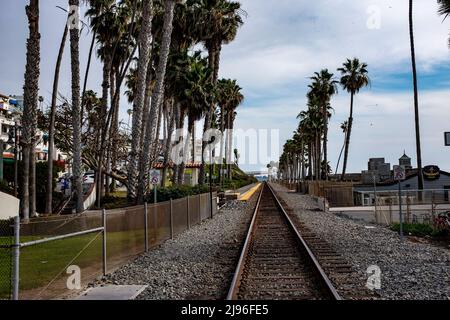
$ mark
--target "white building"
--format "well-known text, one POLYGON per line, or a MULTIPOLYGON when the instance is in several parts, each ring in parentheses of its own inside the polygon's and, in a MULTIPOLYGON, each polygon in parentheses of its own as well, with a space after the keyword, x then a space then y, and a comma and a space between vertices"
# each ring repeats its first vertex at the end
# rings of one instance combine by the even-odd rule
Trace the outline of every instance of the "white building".
MULTIPOLYGON (((20 121, 23 109, 23 98, 19 96, 7 96, 0 93, 0 138, 5 144, 9 139, 9 133, 13 134, 15 125, 20 126, 20 121)), ((37 143, 35 149, 37 161, 46 161, 48 156, 48 134, 37 129, 36 141, 37 143)), ((56 149, 53 159, 59 161, 67 160, 67 155, 56 149)), ((11 158, 14 151, 14 144, 7 146, 4 153, 5 158, 11 158)), ((20 140, 20 132, 18 132, 18 140, 20 140)))

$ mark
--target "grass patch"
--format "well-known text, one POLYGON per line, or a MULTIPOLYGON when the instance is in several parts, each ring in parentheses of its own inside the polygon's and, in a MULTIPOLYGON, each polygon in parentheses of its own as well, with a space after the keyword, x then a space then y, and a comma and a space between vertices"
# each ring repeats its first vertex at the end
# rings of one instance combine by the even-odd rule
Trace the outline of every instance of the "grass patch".
MULTIPOLYGON (((93 274, 100 275, 102 270, 102 235, 92 234, 54 241, 21 249, 20 260, 20 291, 23 291, 45 287, 56 277, 60 279, 68 276, 65 270, 68 265, 78 265, 81 269, 82 281, 89 280, 93 274), (86 249, 79 255, 80 251, 86 247, 86 249), (91 241, 93 242, 88 246, 91 241), (73 262, 72 260, 77 257, 73 262)), ((108 232, 107 237, 107 264, 111 266, 118 263, 121 259, 140 252, 144 245, 144 230, 136 230, 121 232, 108 232)), ((9 298, 9 287, 10 283, 6 275, 11 275, 11 258, 9 250, 1 250, 0 255, 0 299, 4 299, 9 298)), ((54 285, 50 286, 48 290, 55 290, 61 293, 65 290, 65 286, 61 286, 61 281, 56 281, 54 285)), ((21 242, 33 241, 33 237, 22 237, 21 242)), ((156 235, 158 240, 166 230, 162 230, 156 235)), ((150 236, 149 241, 154 242, 155 239, 150 236)))

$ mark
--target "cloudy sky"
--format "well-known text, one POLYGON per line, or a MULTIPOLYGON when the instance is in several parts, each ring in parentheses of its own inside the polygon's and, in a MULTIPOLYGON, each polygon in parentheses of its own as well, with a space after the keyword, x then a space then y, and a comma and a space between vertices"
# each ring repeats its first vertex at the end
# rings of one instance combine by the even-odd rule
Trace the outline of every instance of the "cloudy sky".
MULTIPOLYGON (((355 119, 350 152, 349 171, 359 171, 366 168, 368 157, 383 157, 394 165, 404 150, 415 160, 414 118, 408 26, 408 0, 320 0, 316 1, 298 0, 240 0, 246 13, 245 23, 234 42, 224 47, 220 76, 237 79, 243 89, 246 99, 240 108, 236 126, 242 129, 268 129, 279 130, 280 148, 286 139, 290 138, 297 125, 296 117, 305 107, 308 78, 316 71, 327 68, 334 73, 346 58, 357 57, 368 63, 373 86, 362 91, 355 99, 355 119)), ((415 0, 415 29, 419 77, 422 143, 424 165, 435 164, 446 170, 450 170, 450 147, 444 147, 443 132, 450 131, 450 51, 447 45, 450 23, 438 16, 436 0, 415 0)), ((22 94, 27 28, 24 10, 25 0, 3 0, 2 11, 6 13, 0 21, 0 37, 3 47, 0 51, 0 92, 7 94, 22 94)), ((66 6, 67 0, 41 0, 42 61, 40 93, 48 101, 50 96, 54 66, 66 15, 56 5, 66 6)), ((329 158, 334 169, 343 141, 343 135, 339 127, 348 116, 350 96, 342 90, 332 101, 334 112, 330 125, 329 158)), ((61 80, 61 92, 68 95, 70 91, 70 64, 66 53, 61 80)), ((92 68, 89 86, 100 93, 101 66, 97 61, 92 68)), ((90 34, 84 33, 81 51, 82 71, 85 64, 90 38, 90 34)), ((259 169, 267 163, 268 158, 261 158, 259 164, 245 165, 246 169, 259 169)), ((124 120, 129 106, 124 102, 121 107, 124 120)), ((271 160, 277 160, 280 150, 273 150, 271 160)))

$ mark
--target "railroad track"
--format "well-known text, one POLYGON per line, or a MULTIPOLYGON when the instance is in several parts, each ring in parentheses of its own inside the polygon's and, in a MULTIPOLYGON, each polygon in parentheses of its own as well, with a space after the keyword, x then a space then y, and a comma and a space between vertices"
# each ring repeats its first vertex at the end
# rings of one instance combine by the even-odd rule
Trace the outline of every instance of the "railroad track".
POLYGON ((227 298, 229 300, 262 300, 266 299, 281 300, 342 300, 311 250, 296 228, 269 185, 265 183, 262 187, 246 239, 227 298))

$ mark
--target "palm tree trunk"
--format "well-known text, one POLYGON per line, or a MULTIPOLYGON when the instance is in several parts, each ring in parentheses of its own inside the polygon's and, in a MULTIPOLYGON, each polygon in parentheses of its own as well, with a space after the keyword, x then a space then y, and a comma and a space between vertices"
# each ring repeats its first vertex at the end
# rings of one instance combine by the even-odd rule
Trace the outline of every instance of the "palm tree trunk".
POLYGON ((351 95, 350 114, 348 122, 348 126, 346 138, 345 147, 344 159, 343 168, 341 179, 341 181, 344 181, 347 167, 349 150, 350 140, 352 128, 353 120, 353 112, 354 96, 354 92, 352 92, 351 95))
POLYGON ((162 41, 160 51, 158 67, 156 75, 156 84, 152 94, 151 108, 148 116, 145 122, 146 130, 146 137, 140 159, 138 176, 137 197, 137 203, 143 203, 145 186, 144 184, 145 180, 146 172, 150 164, 149 157, 152 144, 156 138, 156 129, 157 117, 164 94, 164 83, 168 58, 170 50, 171 39, 173 27, 173 22, 175 2, 174 0, 167 0, 164 5, 165 9, 162 41))
MULTIPOLYGON (((72 86, 72 110, 73 132, 73 144, 74 148, 73 153, 73 172, 74 182, 77 194, 76 209, 77 213, 80 213, 84 210, 83 205, 83 193, 81 171, 81 131, 80 108, 80 72, 79 49, 79 29, 77 27, 70 30, 71 58, 72 86)), ((69 5, 74 6, 79 6, 79 0, 69 0, 69 5)))
POLYGON ((92 38, 88 55, 88 59, 85 72, 84 80, 82 97, 81 110, 80 112, 81 116, 81 122, 83 122, 83 118, 85 102, 85 94, 87 89, 87 85, 90 68, 91 64, 93 51, 95 43, 96 37, 96 31, 94 31, 92 38))
MULTIPOLYGON (((229 168, 228 165, 230 161, 229 154, 230 135, 230 127, 231 117, 230 119, 231 113, 228 111, 227 110, 226 117, 227 117, 226 121, 227 127, 226 132, 225 151, 225 161, 227 172, 229 168)), ((228 179, 228 174, 226 175, 227 179, 228 179)))
POLYGON ((325 168, 324 176, 326 181, 328 180, 328 147, 327 149, 328 143, 328 119, 327 104, 325 104, 323 112, 324 127, 323 132, 323 154, 324 158, 325 168))
MULTIPOLYGON (((144 97, 144 101, 142 117, 143 121, 144 122, 150 112, 151 104, 152 87, 153 77, 153 62, 149 60, 149 65, 147 69, 146 86, 145 94, 144 97)), ((144 140, 146 136, 146 128, 144 125, 141 130, 142 130, 140 134, 140 140, 139 145, 141 149, 144 144, 144 140)))
POLYGON ((222 185, 223 181, 223 177, 222 173, 223 169, 224 147, 224 136, 225 126, 224 122, 225 118, 224 113, 225 108, 221 105, 220 108, 220 124, 221 138, 220 143, 219 170, 218 174, 219 180, 219 184, 222 185))
POLYGON ((189 144, 190 142, 195 143, 195 122, 194 118, 192 116, 188 116, 188 136, 186 140, 184 142, 185 144, 183 150, 183 160, 181 165, 180 168, 178 180, 180 185, 186 184, 185 183, 185 172, 186 164, 192 159, 194 163, 195 153, 195 144, 192 147, 192 149, 190 153, 189 148, 189 144), (187 156, 191 153, 192 158, 191 159, 187 156))
POLYGON ((28 222, 30 217, 30 196, 29 192, 30 186, 30 155, 35 153, 32 143, 33 127, 36 127, 35 117, 38 100, 38 85, 40 73, 40 44, 39 21, 39 0, 30 0, 29 4, 26 8, 26 13, 28 18, 29 28, 29 37, 27 41, 26 67, 24 89, 24 115, 22 121, 23 133, 22 142, 23 164, 22 193, 21 206, 22 216, 25 222, 28 222))
POLYGON ((231 162, 232 154, 233 140, 234 122, 235 118, 233 114, 233 111, 230 111, 230 126, 228 144, 228 156, 227 167, 228 165, 227 176, 228 180, 232 181, 232 166, 231 162))
MULTIPOLYGON (((185 116, 185 109, 181 108, 181 105, 179 105, 180 110, 179 111, 179 117, 177 120, 177 131, 182 133, 179 135, 177 144, 183 144, 184 142, 183 130, 184 128, 186 114, 185 116)), ((173 180, 175 184, 179 185, 180 183, 180 172, 182 171, 182 167, 183 163, 179 163, 181 164, 176 165, 174 169, 173 176, 173 180)))
POLYGON ((415 51, 414 36, 413 13, 413 0, 409 0, 409 21, 410 41, 411 47, 412 69, 413 75, 414 97, 414 104, 415 124, 416 146, 417 157, 418 179, 418 189, 423 191, 424 185, 423 179, 422 162, 421 146, 420 129, 420 117, 419 113, 418 90, 417 71, 416 64, 415 51))
MULTIPOLYGON (((209 67, 213 70, 212 83, 214 86, 217 84, 219 71, 220 60, 221 44, 219 40, 217 44, 211 48, 208 48, 208 61, 209 67)), ((203 140, 202 145, 202 163, 200 168, 199 177, 199 184, 202 185, 205 183, 205 152, 208 142, 203 140)), ((205 118, 203 132, 203 137, 205 134, 211 128, 211 124, 215 105, 216 104, 212 103, 209 109, 206 113, 205 118)))
POLYGON ((305 156, 304 143, 302 140, 301 147, 301 179, 304 180, 305 180, 305 156))
POLYGON ((32 146, 30 152, 30 179, 29 183, 30 203, 30 217, 35 217, 36 215, 36 155, 35 151, 36 143, 35 135, 36 137, 36 132, 37 131, 33 130, 32 139, 32 146))
POLYGON ((165 188, 166 183, 166 179, 170 157, 172 142, 172 137, 175 125, 176 118, 180 116, 176 114, 179 112, 179 107, 174 105, 174 100, 172 97, 169 101, 168 106, 172 111, 168 112, 167 137, 165 141, 164 158, 163 173, 162 175, 161 186, 165 188))
MULTIPOLYGON (((163 102, 160 105, 158 112, 158 116, 157 123, 155 138, 153 142, 153 145, 151 153, 151 158, 150 158, 152 162, 158 162, 159 155, 158 152, 159 142, 161 127, 161 123, 163 120, 163 104, 165 103, 163 102)), ((164 93, 163 96, 162 101, 163 101, 164 101, 164 93)))
POLYGON ((313 176, 313 162, 314 164, 313 157, 313 152, 312 143, 311 140, 308 144, 308 179, 311 180, 312 180, 313 176))
POLYGON ((342 158, 342 155, 346 145, 346 141, 347 133, 345 133, 344 138, 344 142, 341 149, 338 159, 335 172, 336 176, 338 174, 338 170, 341 158, 342 158))
POLYGON ((320 131, 316 132, 315 144, 316 156, 316 180, 320 180, 321 176, 321 146, 320 135, 320 131))
MULTIPOLYGON (((100 124, 99 128, 100 132, 106 136, 108 132, 102 130, 107 130, 105 127, 105 123, 107 122, 108 98, 110 86, 110 76, 111 72, 110 68, 111 64, 111 57, 108 53, 105 57, 105 60, 103 64, 103 73, 102 92, 102 96, 100 116, 99 120, 100 124)), ((100 145, 98 150, 97 161, 97 193, 96 197, 97 203, 97 207, 100 208, 102 198, 104 194, 104 176, 102 171, 103 165, 103 156, 104 154, 102 146, 100 145)))
POLYGON ((53 181, 53 169, 54 147, 54 135, 55 123, 56 107, 58 90, 59 82, 60 70, 63 54, 68 33, 68 28, 66 23, 60 46, 56 64, 54 76, 52 98, 50 116, 49 132, 48 149, 48 164, 47 179, 46 198, 45 213, 50 214, 52 213, 52 209, 53 181))
MULTIPOLYGON (((120 101, 120 91, 117 99, 113 99, 114 109, 114 115, 112 140, 113 142, 111 153, 111 170, 116 170, 117 168, 118 146, 117 142, 119 131, 119 123, 120 101)), ((115 77, 116 81, 116 91, 121 89, 117 84, 120 77, 120 73, 119 68, 116 68, 116 72, 115 77)), ((111 185, 111 192, 115 192, 116 188, 116 180, 113 179, 111 185)))
MULTIPOLYGON (((116 119, 118 116, 118 111, 115 107, 115 101, 112 100, 115 95, 115 71, 113 67, 109 71, 109 77, 110 103, 111 103, 110 107, 113 113, 112 118, 112 124, 109 129, 109 137, 107 146, 106 157, 106 173, 111 172, 112 165, 111 165, 113 149, 115 145, 115 139, 116 119)), ((105 174, 105 195, 108 196, 110 195, 111 180, 109 176, 105 174)))
POLYGON ((191 133, 191 137, 192 143, 191 147, 192 147, 191 153, 191 157, 192 163, 195 163, 195 157, 196 139, 196 132, 195 121, 194 121, 192 126, 191 133))
POLYGON ((137 194, 138 168, 139 162, 139 158, 141 147, 142 122, 144 105, 144 98, 146 89, 147 71, 149 64, 151 51, 152 33, 151 34, 153 15, 153 1, 144 1, 142 8, 142 23, 138 41, 139 45, 138 75, 135 98, 133 108, 132 137, 130 159, 128 171, 128 198, 135 201, 137 194))
MULTIPOLYGON (((184 175, 184 170, 186 166, 185 160, 184 156, 183 159, 177 169, 176 173, 174 173, 174 180, 177 185, 180 185, 182 182, 182 178, 184 175)), ((180 111, 180 117, 178 125, 178 130, 180 130, 183 132, 185 122, 186 118, 184 111, 180 111)), ((184 140, 183 134, 182 134, 178 143, 180 143, 187 144, 184 140)), ((185 146, 184 144, 183 148, 183 152, 185 152, 184 150, 185 146)), ((189 140, 189 136, 187 139, 189 140)))

